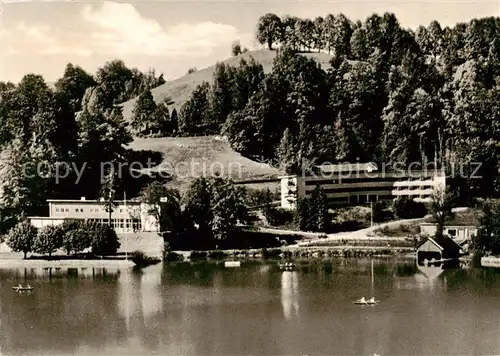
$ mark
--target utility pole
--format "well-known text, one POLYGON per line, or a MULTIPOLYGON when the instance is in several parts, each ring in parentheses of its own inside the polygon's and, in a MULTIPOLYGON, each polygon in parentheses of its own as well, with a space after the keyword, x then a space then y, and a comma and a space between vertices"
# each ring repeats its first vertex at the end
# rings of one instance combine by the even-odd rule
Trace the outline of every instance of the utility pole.
POLYGON ((126 260, 128 260, 128 238, 127 223, 127 219, 129 215, 126 203, 126 191, 124 191, 124 206, 126 213, 124 220, 124 226, 126 231, 125 234, 125 247, 126 253, 125 251, 126 256, 126 260))
POLYGON ((370 204, 371 216, 370 214, 371 220, 371 226, 373 226, 373 204, 372 200, 370 200, 370 204))

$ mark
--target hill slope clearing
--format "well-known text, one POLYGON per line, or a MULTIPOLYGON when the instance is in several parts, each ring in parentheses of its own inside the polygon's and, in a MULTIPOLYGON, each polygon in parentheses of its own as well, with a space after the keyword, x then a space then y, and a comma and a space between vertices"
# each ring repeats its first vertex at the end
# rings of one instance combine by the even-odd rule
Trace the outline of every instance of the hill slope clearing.
POLYGON ((228 177, 236 181, 248 181, 255 180, 276 179, 279 174, 279 170, 266 164, 253 161, 232 150, 227 142, 217 136, 205 136, 201 137, 149 138, 137 138, 128 146, 135 151, 146 150, 162 153, 163 158, 162 163, 154 167, 143 167, 144 172, 148 171, 154 175, 161 176, 162 172, 173 176, 173 181, 168 185, 182 190, 195 178, 202 176, 220 176, 228 177))

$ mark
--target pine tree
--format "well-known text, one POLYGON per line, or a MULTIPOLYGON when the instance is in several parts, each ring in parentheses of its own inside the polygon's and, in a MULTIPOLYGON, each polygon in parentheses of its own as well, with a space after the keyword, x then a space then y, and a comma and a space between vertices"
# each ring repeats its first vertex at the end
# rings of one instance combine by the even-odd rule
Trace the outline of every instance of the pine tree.
POLYGON ((118 205, 115 199, 116 195, 117 179, 117 175, 114 167, 110 167, 107 171, 102 182, 101 190, 100 195, 101 201, 105 208, 105 210, 109 215, 109 224, 111 227, 112 221, 112 214, 118 205))

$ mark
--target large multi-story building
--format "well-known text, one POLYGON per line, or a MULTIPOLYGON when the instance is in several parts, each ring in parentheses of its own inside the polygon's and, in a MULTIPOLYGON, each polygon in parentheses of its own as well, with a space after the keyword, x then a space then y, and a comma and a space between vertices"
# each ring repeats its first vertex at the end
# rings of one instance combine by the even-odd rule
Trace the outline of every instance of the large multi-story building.
MULTIPOLYGON (((40 228, 49 225, 58 225, 68 220, 75 220, 92 221, 103 224, 109 224, 109 214, 106 210, 102 202, 97 200, 87 200, 81 197, 81 200, 48 200, 49 208, 49 217, 30 217, 28 218, 33 226, 40 228)), ((149 205, 138 201, 121 201, 115 201, 116 206, 111 216, 111 224, 117 233, 131 233, 137 231, 144 231, 157 232, 159 228, 156 218, 149 213, 149 205)))
POLYGON ((287 209, 293 209, 298 199, 308 197, 318 184, 326 194, 329 204, 333 206, 346 205, 360 205, 371 201, 392 200, 401 196, 407 196, 416 201, 424 202, 429 201, 434 193, 440 189, 444 190, 446 185, 445 175, 441 171, 431 170, 418 171, 410 170, 390 172, 380 171, 374 163, 357 163, 353 164, 329 165, 317 166, 315 174, 301 176, 291 175, 281 177, 281 207, 287 209))

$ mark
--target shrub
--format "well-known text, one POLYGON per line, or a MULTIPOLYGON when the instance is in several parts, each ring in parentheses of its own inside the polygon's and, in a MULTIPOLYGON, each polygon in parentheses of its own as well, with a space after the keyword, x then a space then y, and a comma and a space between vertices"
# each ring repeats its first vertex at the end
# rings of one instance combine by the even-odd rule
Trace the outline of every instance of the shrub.
POLYGON ((190 260, 200 259, 204 259, 207 258, 208 253, 204 251, 192 251, 190 255, 190 260))
POLYGON ((280 207, 277 208, 265 209, 264 214, 270 225, 275 225, 273 226, 281 225, 285 225, 285 224, 293 222, 294 218, 294 216, 292 212, 288 210, 287 210, 280 207))
POLYGON ((37 229, 31 225, 31 224, 28 220, 24 220, 13 227, 9 232, 7 238, 7 245, 15 252, 24 252, 24 258, 26 258, 28 252, 32 252, 34 243, 37 236, 37 229))
POLYGON ((171 251, 164 253, 164 255, 163 260, 166 262, 181 262, 184 260, 184 256, 181 254, 176 253, 171 251))
POLYGON ((144 267, 161 262, 158 259, 150 257, 146 255, 141 251, 133 251, 131 255, 131 261, 135 264, 140 267, 144 267))
POLYGON ((34 240, 33 252, 41 254, 48 254, 50 258, 52 254, 58 249, 62 248, 64 236, 65 232, 62 226, 46 226, 38 231, 35 241, 34 240))
POLYGON ((396 199, 393 204, 394 213, 398 218, 403 219, 409 219, 420 218, 424 217, 427 213, 427 209, 423 203, 416 202, 412 199, 407 198, 409 197, 404 196, 396 199))
POLYGON ((373 222, 383 222, 387 220, 388 219, 388 215, 386 212, 386 205, 382 202, 377 202, 372 206, 373 222))
POLYGON ((226 254, 224 252, 220 251, 212 251, 208 253, 208 258, 213 259, 222 259, 226 257, 226 254))
POLYGON ((92 239, 91 244, 92 252, 97 255, 109 255, 114 254, 119 250, 120 244, 118 237, 114 229, 107 225, 100 225, 96 226, 93 226, 91 230, 92 239))

